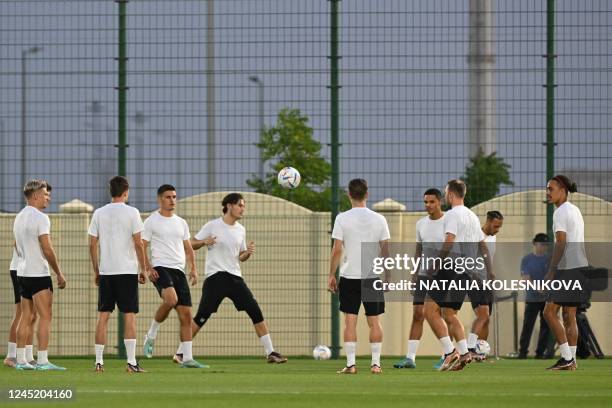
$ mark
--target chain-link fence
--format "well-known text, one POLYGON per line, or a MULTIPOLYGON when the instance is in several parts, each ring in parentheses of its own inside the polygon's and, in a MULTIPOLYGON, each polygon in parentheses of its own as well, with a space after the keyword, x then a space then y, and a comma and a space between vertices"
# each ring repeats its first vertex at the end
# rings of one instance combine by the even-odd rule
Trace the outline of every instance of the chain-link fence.
MULTIPOLYGON (((125 172, 131 183, 130 203, 146 214, 156 208, 155 189, 162 183, 176 184, 180 201, 178 213, 186 217, 194 234, 206 220, 219 216, 221 191, 256 191, 246 180, 265 179, 290 153, 263 155, 257 144, 273 127, 290 132, 294 123, 281 123, 277 116, 283 108, 298 110, 321 149, 299 157, 306 163, 331 159, 331 105, 339 103, 339 179, 341 189, 353 177, 365 177, 370 185, 370 204, 389 198, 405 205, 408 212, 422 211, 422 192, 429 187, 442 187, 449 178, 466 177, 473 191, 482 191, 473 204, 501 195, 544 189, 549 161, 556 173, 565 173, 577 180, 583 213, 609 225, 610 208, 588 195, 611 201, 610 74, 612 40, 609 36, 612 7, 607 0, 573 1, 459 1, 349 0, 339 2, 339 101, 331 100, 330 59, 334 46, 330 37, 331 1, 230 0, 220 1, 0 0, 0 208, 3 212, 1 264, 7 275, 2 281, 2 327, 7 328, 13 311, 8 277, 12 220, 23 204, 21 186, 28 177, 46 178, 53 186, 52 235, 71 286, 63 292, 56 291, 58 308, 52 343, 64 354, 91 354, 96 301, 88 260, 86 227, 90 215, 59 214, 61 204, 78 199, 96 208, 109 201, 106 182, 121 169, 120 151, 126 151, 125 172), (547 62, 554 61, 554 77, 547 77, 547 62), (547 49, 550 32, 555 42, 552 55, 547 49), (547 99, 547 89, 554 88, 554 99, 547 99), (553 142, 554 157, 546 153, 553 142), (553 115, 552 129, 546 115, 553 115)), ((306 354, 315 343, 330 343, 330 299, 325 290, 330 232, 329 196, 321 193, 315 213, 265 195, 247 195, 246 232, 258 241, 258 255, 243 268, 277 340, 289 354, 306 354)), ((226 304, 206 327, 206 335, 195 351, 204 354, 260 354, 247 317, 226 304)), ((544 194, 518 194, 504 203, 509 225, 546 228, 544 194)), ((146 326, 159 300, 151 284, 140 290, 143 295, 139 334, 146 326)), ((330 187, 331 175, 326 168, 321 180, 303 172, 303 186, 318 194, 330 187)), ((521 230, 508 239, 529 240, 531 231, 521 230)), ((169 353, 179 335, 165 336, 169 353)), ((271 152, 280 142, 273 138, 264 145, 271 152)), ((413 235, 396 232, 394 236, 411 241, 413 235)), ((174 319, 163 331, 177 331, 174 319)), ((193 288, 194 301, 199 301, 199 288, 193 288)), ((203 252, 197 258, 203 272, 203 252)), ((299 195, 283 197, 299 202, 299 195)))

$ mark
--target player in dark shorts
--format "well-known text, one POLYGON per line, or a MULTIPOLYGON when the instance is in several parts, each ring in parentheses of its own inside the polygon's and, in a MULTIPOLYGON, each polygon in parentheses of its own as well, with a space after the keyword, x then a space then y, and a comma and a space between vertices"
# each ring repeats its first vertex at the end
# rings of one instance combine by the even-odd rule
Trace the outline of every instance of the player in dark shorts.
POLYGON ((61 270, 57 256, 53 247, 50 233, 51 225, 49 217, 43 212, 48 206, 51 200, 51 186, 44 180, 34 179, 28 181, 25 185, 23 191, 27 204, 17 215, 14 222, 13 229, 15 240, 15 249, 19 258, 17 270, 17 278, 20 291, 20 298, 21 318, 17 329, 16 370, 65 370, 65 368, 51 363, 48 358, 48 346, 51 332, 53 300, 53 284, 50 273, 50 269, 54 271, 57 277, 57 287, 63 290, 66 286, 66 280, 61 270), (36 364, 32 366, 25 349, 26 344, 32 337, 33 326, 31 322, 35 309, 38 315, 37 336, 37 357, 36 364))
POLYGON ((146 250, 150 244, 151 250, 151 262, 147 261, 147 269, 149 273, 149 278, 153 283, 163 301, 156 312, 144 341, 144 353, 146 357, 151 358, 153 354, 154 343, 161 323, 165 321, 173 307, 178 315, 180 323, 180 336, 183 353, 182 367, 189 368, 205 368, 206 366, 193 359, 192 346, 192 332, 191 325, 192 319, 191 308, 192 304, 188 281, 185 272, 187 262, 189 266, 189 275, 192 285, 196 285, 198 275, 195 262, 194 252, 190 242, 189 228, 186 221, 175 214, 177 196, 175 188, 171 185, 165 184, 158 188, 157 195, 159 209, 151 214, 144 223, 143 242, 146 250))
MULTIPOLYGON (((469 298, 476 317, 472 325, 472 329, 467 339, 468 349, 472 354, 473 360, 479 362, 485 360, 486 356, 476 352, 476 345, 479 340, 488 341, 490 315, 493 307, 493 291, 481 289, 468 291, 469 298)), ((503 225, 504 218, 501 212, 494 210, 487 212, 486 221, 482 228, 485 238, 484 240, 487 245, 492 263, 496 244, 496 238, 503 225)), ((482 280, 485 277, 486 271, 480 271, 480 273, 476 272, 472 279, 482 280)))
MULTIPOLYGON (((432 188, 424 192, 424 203, 426 211, 429 215, 417 221, 416 228, 416 243, 415 258, 421 258, 423 253, 426 256, 435 255, 439 252, 441 245, 445 238, 444 233, 444 213, 441 208, 442 193, 438 189, 432 188)), ((426 269, 422 267, 413 276, 413 280, 417 286, 413 296, 413 314, 407 349, 406 357, 394 364, 394 368, 416 368, 416 356, 423 330, 423 325, 425 318, 425 303, 427 296, 427 292, 422 286, 420 281, 427 280, 426 269)))
POLYGON ((328 281, 328 290, 339 293, 340 311, 343 312, 345 325, 343 334, 346 357, 346 365, 336 373, 341 374, 356 374, 357 321, 360 308, 363 303, 369 330, 369 337, 371 353, 370 373, 375 374, 382 373, 380 356, 382 347, 383 333, 380 316, 385 311, 384 292, 379 290, 377 292, 373 286, 379 279, 368 266, 362 269, 362 265, 372 265, 373 259, 380 256, 389 257, 388 243, 390 236, 387 220, 383 216, 367 208, 368 189, 367 182, 362 179, 354 179, 349 182, 348 193, 352 208, 338 215, 335 220, 332 233, 334 242, 331 254, 328 281), (336 281, 336 271, 340 267, 340 280, 336 281), (364 245, 367 242, 373 245, 364 245))
MULTIPOLYGON (((570 193, 577 192, 577 185, 564 175, 557 175, 548 181, 546 190, 547 200, 556 207, 553 216, 553 228, 555 239, 554 248, 545 280, 578 281, 583 289, 586 283, 583 271, 588 265, 584 243, 584 221, 579 208, 569 201, 570 193)), ((546 320, 558 343, 561 357, 555 364, 547 369, 554 370, 567 370, 572 371, 577 369, 576 358, 576 353, 578 333, 576 318, 577 307, 588 300, 584 295, 584 291, 560 290, 549 293, 549 298, 545 306, 544 313, 546 320), (559 308, 563 311, 563 324, 558 320, 559 308)))
POLYGON ((466 282, 470 279, 467 275, 468 271, 460 267, 456 260, 470 257, 475 259, 479 252, 485 255, 485 263, 487 271, 492 277, 492 269, 479 219, 471 210, 464 206, 464 200, 467 189, 465 183, 461 180, 455 179, 448 182, 445 191, 446 201, 452 208, 444 214, 444 223, 445 241, 438 257, 443 260, 445 266, 449 260, 453 262, 453 269, 437 267, 428 271, 429 275, 438 281, 441 285, 439 289, 428 292, 434 301, 426 306, 426 317, 433 331, 440 341, 444 355, 444 360, 439 369, 441 371, 456 371, 461 370, 472 361, 471 354, 468 349, 463 325, 456 315, 464 302, 466 282), (458 286, 458 290, 445 290, 444 284, 449 284, 454 281, 458 286), (453 345, 449 335, 449 327, 457 345, 457 350, 453 345))
MULTIPOLYGON (((217 312, 219 306, 225 298, 231 299, 237 310, 246 312, 252 321, 256 333, 265 351, 267 363, 285 363, 288 359, 274 349, 269 331, 258 303, 242 277, 240 263, 248 260, 255 253, 255 243, 251 241, 247 245, 245 228, 238 222, 243 216, 245 209, 245 201, 242 195, 238 193, 231 193, 224 197, 221 204, 223 215, 205 224, 202 229, 190 240, 194 251, 206 246, 208 250, 205 267, 205 280, 203 284, 201 300, 196 314, 192 322, 192 334, 194 338, 213 313, 217 312)), ((173 361, 180 362, 184 360, 184 349, 180 345, 173 361)))
MULTIPOLYGON (((14 368, 17 361, 16 355, 17 343, 17 328, 20 322, 21 316, 21 290, 17 275, 17 270, 19 258, 14 247, 9 270, 9 272, 13 288, 15 307, 15 311, 9 332, 9 339, 7 347, 7 355, 4 361, 5 366, 14 368)), ((31 365, 35 366, 36 362, 33 356, 33 343, 34 325, 37 317, 35 309, 33 308, 29 332, 26 342, 26 360, 31 365)))
POLYGON ((146 268, 145 254, 141 236, 144 227, 138 209, 127 205, 129 194, 129 183, 125 177, 115 176, 108 183, 112 202, 98 209, 93 214, 88 231, 90 256, 94 272, 94 281, 98 288, 98 318, 95 337, 95 358, 94 370, 100 373, 104 371, 103 353, 106 341, 108 321, 116 306, 124 316, 124 344, 127 357, 126 371, 130 373, 141 373, 145 372, 136 359, 136 316, 139 311, 138 284, 144 284, 146 280, 145 272, 146 268))

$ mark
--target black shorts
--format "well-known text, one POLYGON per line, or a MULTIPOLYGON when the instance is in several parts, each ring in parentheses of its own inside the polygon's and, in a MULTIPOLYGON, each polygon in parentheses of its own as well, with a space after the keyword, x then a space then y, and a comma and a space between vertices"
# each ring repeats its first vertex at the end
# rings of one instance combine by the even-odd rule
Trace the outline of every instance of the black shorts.
POLYGON ((489 314, 492 310, 493 298, 493 294, 491 290, 487 290, 481 289, 480 290, 472 289, 467 292, 467 295, 471 303, 472 309, 475 309, 480 306, 489 306, 489 314))
POLYGON ((162 290, 171 287, 173 287, 177 295, 177 302, 176 306, 186 306, 191 307, 192 303, 190 291, 187 279, 185 273, 180 270, 159 266, 154 267, 160 277, 153 283, 159 294, 161 297, 162 290))
POLYGON ((14 295, 14 303, 16 304, 20 303, 21 299, 21 290, 17 276, 17 271, 15 270, 11 270, 10 273, 10 277, 12 282, 14 295))
POLYGON ((380 279, 348 279, 341 276, 338 285, 340 307, 340 311, 345 313, 358 315, 362 302, 364 307, 366 316, 375 316, 385 313, 384 291, 373 290, 373 283, 380 279))
POLYGON ((120 274, 118 275, 100 275, 99 279, 98 296, 98 312, 113 312, 116 304, 121 313, 138 313, 139 309, 138 294, 138 274, 120 274))
POLYGON ((210 276, 204 280, 202 291, 202 295, 197 313, 194 317, 194 322, 200 326, 203 326, 213 313, 217 312, 219 306, 225 298, 229 298, 234 304, 237 311, 246 311, 254 324, 261 323, 264 319, 260 308, 255 298, 242 277, 237 276, 224 271, 220 271, 210 276))
POLYGON ((20 289, 20 297, 30 300, 39 292, 48 289, 53 293, 53 286, 52 281, 50 276, 34 277, 30 277, 18 276, 17 279, 20 289))
POLYGON ((439 307, 452 309, 456 310, 460 310, 465 299, 466 291, 461 288, 467 286, 465 281, 469 281, 469 277, 464 273, 458 274, 451 270, 440 270, 433 278, 433 280, 442 281, 446 281, 446 285, 448 285, 450 281, 456 281, 458 285, 458 289, 449 290, 448 287, 445 288, 441 282, 438 289, 433 289, 429 291, 429 294, 432 299, 439 307))
POLYGON ((428 277, 424 276, 418 276, 417 280, 416 281, 416 287, 414 292, 413 293, 413 303, 412 301, 413 306, 422 305, 423 306, 427 296, 427 290, 423 288, 421 288, 421 286, 420 282, 422 281, 426 281, 428 277))
POLYGON ((583 289, 587 286, 587 280, 583 270, 586 268, 574 268, 576 269, 557 270, 553 279, 553 280, 566 281, 579 281, 583 291, 569 289, 568 291, 563 288, 559 290, 551 290, 548 294, 548 302, 567 307, 578 307, 584 303, 588 302, 588 291, 583 289))

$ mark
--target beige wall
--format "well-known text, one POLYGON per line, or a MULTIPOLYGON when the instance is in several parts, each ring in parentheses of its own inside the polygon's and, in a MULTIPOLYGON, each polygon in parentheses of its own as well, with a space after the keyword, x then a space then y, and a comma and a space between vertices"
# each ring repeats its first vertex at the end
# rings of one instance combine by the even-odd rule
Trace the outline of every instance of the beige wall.
MULTIPOLYGON (((308 354, 316 343, 330 344, 330 298, 326 288, 330 239, 330 214, 315 213, 280 199, 256 193, 244 193, 247 203, 247 213, 243 221, 247 231, 247 238, 257 243, 257 255, 243 265, 243 274, 260 304, 271 329, 276 347, 286 354, 308 354)), ((52 222, 52 238, 68 281, 68 289, 55 291, 53 333, 50 350, 52 354, 92 354, 96 313, 97 291, 93 284, 87 245, 87 230, 90 214, 50 214, 52 222)), ((230 301, 226 300, 195 341, 195 353, 207 355, 257 355, 262 352, 246 313, 237 313, 230 301)), ((482 219, 487 210, 498 209, 506 216, 504 228, 498 237, 498 242, 529 242, 535 233, 545 230, 544 191, 530 191, 497 198, 473 208, 482 219)), ((411 303, 389 302, 383 320, 385 335, 383 353, 389 355, 405 354, 412 312, 411 303)), ((611 225, 612 204, 592 197, 577 194, 574 200, 584 212, 587 241, 612 242, 611 225)), ((188 221, 193 235, 204 223, 220 214, 220 203, 225 191, 190 197, 180 201, 177 212, 188 221)), ((612 350, 612 317, 609 304, 598 303, 589 310, 588 316, 604 351, 612 350)), ((413 242, 416 221, 426 214, 419 212, 386 213, 393 241, 413 242)), ((139 345, 160 300, 151 282, 140 288, 140 313, 138 317, 138 339, 139 345)), ((0 214, 0 270, 8 271, 11 253, 13 214, 0 214)), ((156 355, 171 355, 178 341, 178 322, 173 315, 162 327, 156 346, 156 355)), ((500 350, 503 355, 512 350, 512 303, 499 304, 500 350)), ((7 275, 0 286, 2 310, 0 321, 1 332, 7 337, 13 307, 10 281, 7 275)), ((439 346, 426 324, 419 352, 423 355, 439 354, 439 346)), ((364 317, 360 317, 358 354, 369 354, 367 327, 364 317)), ((116 322, 112 320, 109 335, 109 351, 116 343, 116 322)), ((192 289, 194 313, 200 298, 202 275, 200 283, 192 289)), ((473 318, 470 307, 464 307, 459 316, 468 326, 473 318)), ((203 250, 196 253, 199 270, 203 276, 205 254, 203 250)), ((519 304, 519 332, 522 322, 522 304, 519 304)), ((496 265, 505 265, 503 259, 496 259, 496 265)))

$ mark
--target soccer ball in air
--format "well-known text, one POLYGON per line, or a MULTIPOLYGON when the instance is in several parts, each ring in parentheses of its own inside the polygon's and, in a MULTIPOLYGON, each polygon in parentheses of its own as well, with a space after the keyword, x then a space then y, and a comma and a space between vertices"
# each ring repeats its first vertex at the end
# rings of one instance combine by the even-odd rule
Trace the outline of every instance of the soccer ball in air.
POLYGON ((327 346, 323 345, 317 345, 313 350, 313 358, 316 360, 326 360, 330 359, 331 355, 331 351, 327 346))
POLYGON ((476 344, 476 353, 483 356, 488 356, 491 350, 491 348, 488 342, 484 340, 478 340, 476 344))
POLYGON ((301 179, 300 173, 295 168, 291 167, 286 167, 279 171, 277 179, 278 183, 284 188, 289 189, 294 189, 298 187, 300 183, 301 179))

